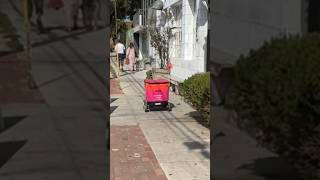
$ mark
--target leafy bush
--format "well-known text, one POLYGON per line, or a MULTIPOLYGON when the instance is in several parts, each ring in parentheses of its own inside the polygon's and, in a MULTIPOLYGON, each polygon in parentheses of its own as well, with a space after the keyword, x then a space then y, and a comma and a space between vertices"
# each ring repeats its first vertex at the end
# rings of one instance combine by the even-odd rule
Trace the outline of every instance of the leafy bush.
POLYGON ((179 85, 181 94, 185 99, 188 102, 198 111, 203 115, 204 121, 205 122, 201 122, 206 126, 210 125, 209 117, 210 109, 210 77, 209 73, 200 73, 192 76, 179 85))
POLYGON ((244 127, 253 129, 258 140, 262 144, 266 145, 272 150, 292 162, 303 175, 305 179, 320 179, 320 175, 319 171, 320 167, 320 34, 309 34, 302 37, 298 36, 292 36, 273 39, 268 43, 266 42, 260 49, 250 52, 247 57, 241 56, 235 68, 235 86, 232 103, 240 118, 239 123, 244 127))

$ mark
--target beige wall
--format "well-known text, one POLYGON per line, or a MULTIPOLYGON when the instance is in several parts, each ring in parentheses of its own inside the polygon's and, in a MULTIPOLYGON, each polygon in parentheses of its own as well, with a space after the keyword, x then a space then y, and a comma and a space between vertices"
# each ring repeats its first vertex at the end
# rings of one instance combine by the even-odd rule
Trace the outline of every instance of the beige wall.
POLYGON ((212 2, 213 19, 212 34, 213 38, 211 43, 214 49, 214 57, 213 61, 221 63, 233 64, 235 58, 242 54, 247 54, 251 48, 259 48, 265 40, 269 40, 271 37, 287 33, 291 34, 301 33, 302 29, 301 0, 216 0, 212 2))

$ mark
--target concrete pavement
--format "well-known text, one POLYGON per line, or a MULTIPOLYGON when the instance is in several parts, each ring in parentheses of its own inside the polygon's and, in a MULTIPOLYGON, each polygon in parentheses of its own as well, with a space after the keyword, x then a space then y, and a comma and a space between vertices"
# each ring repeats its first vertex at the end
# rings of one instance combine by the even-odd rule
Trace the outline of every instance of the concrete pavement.
POLYGON ((164 111, 153 111, 146 113, 143 109, 144 92, 143 81, 146 76, 146 71, 141 71, 134 74, 122 74, 119 79, 121 88, 125 95, 111 95, 111 106, 114 110, 111 115, 111 125, 122 126, 134 126, 139 125, 154 153, 158 162, 165 173, 168 180, 210 180, 210 152, 209 141, 210 133, 208 129, 200 125, 194 118, 198 115, 196 111, 183 102, 181 98, 171 93, 170 101, 174 106, 172 112, 164 111))
MULTIPOLYGON (((24 117, 19 123, 0 134, 1 152, 4 147, 11 148, 6 150, 11 155, 0 168, 0 180, 24 179, 37 180, 55 180, 108 179, 108 168, 109 160, 107 154, 105 133, 107 129, 107 106, 109 89, 107 81, 109 77, 106 61, 106 29, 90 32, 82 30, 69 34, 63 31, 64 19, 62 10, 57 11, 45 9, 44 25, 50 29, 48 33, 39 35, 33 27, 32 36, 32 73, 42 95, 45 100, 46 104, 11 104, 3 108, 3 116, 8 117, 24 117)), ((20 0, 5 0, 0 2, 0 10, 8 15, 15 26, 20 36, 24 38, 23 29, 23 20, 17 9, 21 8, 20 0)))
POLYGON ((286 179, 295 180, 300 180, 296 171, 288 162, 281 158, 276 154, 259 145, 254 138, 230 123, 233 115, 221 107, 217 106, 213 108, 214 121, 213 125, 214 135, 213 133, 214 138, 213 143, 214 151, 212 164, 213 172, 212 176, 213 176, 215 180, 282 180, 286 179))

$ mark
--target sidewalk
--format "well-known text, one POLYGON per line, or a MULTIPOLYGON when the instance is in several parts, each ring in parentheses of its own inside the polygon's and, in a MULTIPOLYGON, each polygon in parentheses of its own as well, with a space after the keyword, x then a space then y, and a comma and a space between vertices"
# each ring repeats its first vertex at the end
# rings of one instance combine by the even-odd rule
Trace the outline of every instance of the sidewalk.
MULTIPOLYGON (((45 101, 42 95, 38 89, 31 89, 29 86, 27 72, 28 72, 28 68, 26 60, 21 59, 20 60, 16 54, 12 54, 0 57, 0 101, 2 106, 14 103, 44 103, 45 101)), ((31 81, 35 83, 33 78, 31 81)))
POLYGON ((256 140, 243 131, 227 122, 231 121, 229 112, 221 107, 213 107, 214 121, 213 126, 214 132, 213 137, 214 135, 213 145, 214 149, 213 168, 213 174, 214 180, 288 180, 300 180, 296 172, 288 162, 261 146, 256 141, 256 140))
MULTIPOLYGON (((48 33, 39 35, 34 29, 31 34, 32 44, 32 74, 35 81, 39 86, 39 90, 45 100, 45 104, 35 105, 24 104, 18 107, 11 106, 4 109, 4 117, 14 117, 13 122, 24 119, 13 127, 0 134, 0 149, 4 149, 7 154, 1 154, 0 159, 4 163, 0 163, 0 180, 20 179, 29 180, 104 180, 108 179, 109 161, 106 146, 107 120, 106 92, 108 94, 106 58, 106 29, 99 29, 95 31, 86 31, 82 29, 71 33, 65 32, 63 28, 64 22, 63 10, 49 10, 45 5, 44 24, 48 29, 48 33)), ((17 10, 21 7, 21 0, 12 0, 8 1, 0 1, 0 11, 6 13, 15 27, 23 42, 24 35, 23 30, 23 19, 17 10)))
POLYGON ((141 129, 156 158, 164 172, 168 180, 210 180, 210 133, 208 129, 200 125, 193 117, 198 113, 188 105, 182 101, 179 97, 170 92, 170 102, 174 104, 173 112, 163 111, 152 111, 147 113, 143 111, 144 90, 143 81, 146 76, 146 71, 141 71, 134 74, 128 74, 122 73, 119 79, 121 88, 124 94, 122 95, 111 95, 111 106, 114 110, 110 117, 112 126, 115 127, 124 126, 122 127, 131 126, 133 127, 138 125, 141 129))

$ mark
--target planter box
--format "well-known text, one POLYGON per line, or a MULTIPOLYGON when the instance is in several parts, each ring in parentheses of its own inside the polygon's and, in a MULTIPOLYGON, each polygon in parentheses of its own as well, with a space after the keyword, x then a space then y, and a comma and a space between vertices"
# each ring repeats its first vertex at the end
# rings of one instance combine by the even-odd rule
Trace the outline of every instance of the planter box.
POLYGON ((154 79, 164 78, 165 79, 170 79, 169 76, 170 76, 170 72, 168 70, 164 69, 156 68, 152 68, 152 72, 154 79))

